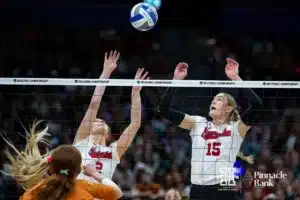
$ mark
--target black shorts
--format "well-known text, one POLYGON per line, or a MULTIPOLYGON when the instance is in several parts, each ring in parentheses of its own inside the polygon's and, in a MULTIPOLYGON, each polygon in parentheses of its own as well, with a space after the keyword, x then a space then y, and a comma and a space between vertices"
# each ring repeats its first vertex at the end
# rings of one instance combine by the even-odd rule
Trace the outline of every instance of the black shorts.
POLYGON ((190 191, 190 200, 222 200, 220 199, 229 200, 236 200, 238 195, 238 192, 234 191, 233 189, 225 188, 219 185, 195 185, 193 184, 190 191))

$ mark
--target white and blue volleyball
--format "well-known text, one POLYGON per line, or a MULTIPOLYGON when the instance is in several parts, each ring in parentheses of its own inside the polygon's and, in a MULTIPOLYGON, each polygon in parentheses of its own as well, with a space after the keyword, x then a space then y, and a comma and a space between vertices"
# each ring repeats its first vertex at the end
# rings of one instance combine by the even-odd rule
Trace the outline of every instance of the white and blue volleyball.
POLYGON ((160 9, 161 5, 161 0, 144 0, 144 3, 147 3, 153 6, 158 10, 160 9))
POLYGON ((158 15, 157 11, 155 7, 149 4, 145 3, 137 3, 132 9, 130 15, 130 22, 134 28, 140 31, 147 31, 153 28, 156 24, 158 20, 158 15))

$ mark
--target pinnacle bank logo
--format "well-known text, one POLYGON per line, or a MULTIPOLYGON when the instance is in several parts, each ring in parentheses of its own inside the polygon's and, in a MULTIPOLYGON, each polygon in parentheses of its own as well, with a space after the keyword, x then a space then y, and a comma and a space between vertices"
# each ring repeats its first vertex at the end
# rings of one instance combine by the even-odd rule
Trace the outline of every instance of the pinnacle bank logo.
POLYGON ((244 186, 248 188, 251 187, 252 184, 254 179, 252 173, 249 171, 248 170, 245 174, 245 175, 243 179, 244 186))
POLYGON ((258 171, 246 170, 243 167, 240 162, 237 161, 234 165, 233 167, 220 168, 220 173, 221 177, 220 181, 220 185, 225 187, 226 188, 221 190, 230 189, 231 189, 236 186, 236 180, 238 180, 242 182, 243 189, 244 188, 249 189, 254 187, 258 188, 267 187, 275 187, 277 180, 283 179, 287 179, 287 173, 281 171, 277 173, 263 173, 258 171))
POLYGON ((253 172, 247 171, 244 176, 243 179, 243 185, 247 188, 251 188, 249 187, 253 186, 257 188, 264 187, 274 187, 276 182, 276 180, 285 179, 287 179, 287 173, 285 173, 281 171, 277 173, 264 173, 256 171, 253 172))

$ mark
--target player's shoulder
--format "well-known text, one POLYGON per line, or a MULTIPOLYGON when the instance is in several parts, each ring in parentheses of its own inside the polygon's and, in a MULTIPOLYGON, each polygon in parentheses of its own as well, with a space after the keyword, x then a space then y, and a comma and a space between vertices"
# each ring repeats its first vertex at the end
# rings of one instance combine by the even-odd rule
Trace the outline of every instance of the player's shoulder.
POLYGON ((29 200, 33 198, 34 196, 33 191, 32 190, 28 190, 24 192, 23 195, 18 199, 23 200, 29 200))
POLYGON ((22 196, 19 198, 22 200, 29 200, 37 196, 37 195, 39 191, 40 190, 38 190, 40 186, 44 184, 46 182, 43 180, 41 181, 34 186, 26 190, 22 196))
POLYGON ((242 121, 240 120, 238 121, 230 121, 230 123, 226 126, 231 126, 231 129, 238 131, 241 130, 241 126, 243 129, 243 125, 244 126, 242 121))
POLYGON ((195 121, 196 125, 198 123, 204 122, 208 122, 207 118, 202 116, 194 115, 190 116, 193 117, 195 121))
POLYGON ((194 118, 194 124, 192 128, 192 130, 198 129, 201 128, 206 127, 208 122, 210 122, 204 117, 196 115, 194 115, 190 116, 194 118))
POLYGON ((87 146, 89 141, 89 138, 88 137, 83 140, 77 143, 74 143, 73 146, 78 147, 87 146))
POLYGON ((106 185, 99 183, 92 182, 85 180, 79 180, 77 179, 75 183, 77 187, 84 189, 88 191, 92 191, 96 189, 98 190, 105 189, 106 189, 106 185))
POLYGON ((31 193, 27 191, 18 199, 23 200, 29 200, 33 198, 31 193))
POLYGON ((90 182, 86 180, 80 179, 76 179, 75 185, 81 188, 88 190, 92 189, 96 186, 94 185, 101 185, 101 184, 90 182))
POLYGON ((82 179, 76 179, 75 184, 79 186, 89 186, 93 184, 93 183, 90 182, 86 180, 82 179))

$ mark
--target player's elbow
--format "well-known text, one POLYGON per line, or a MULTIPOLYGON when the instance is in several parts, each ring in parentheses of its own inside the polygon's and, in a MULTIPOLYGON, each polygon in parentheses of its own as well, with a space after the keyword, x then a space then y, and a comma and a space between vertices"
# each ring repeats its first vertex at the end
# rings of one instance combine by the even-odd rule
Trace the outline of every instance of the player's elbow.
POLYGON ((138 131, 141 126, 141 120, 135 120, 131 121, 131 122, 129 126, 131 131, 135 132, 138 131))
POLYGON ((171 110, 173 109, 169 109, 167 110, 158 110, 158 112, 159 116, 160 116, 168 120, 174 124, 176 125, 180 125, 183 121, 185 117, 185 114, 177 111, 171 110))
POLYGON ((88 109, 91 110, 98 109, 100 105, 100 101, 97 99, 92 99, 89 105, 88 109))

